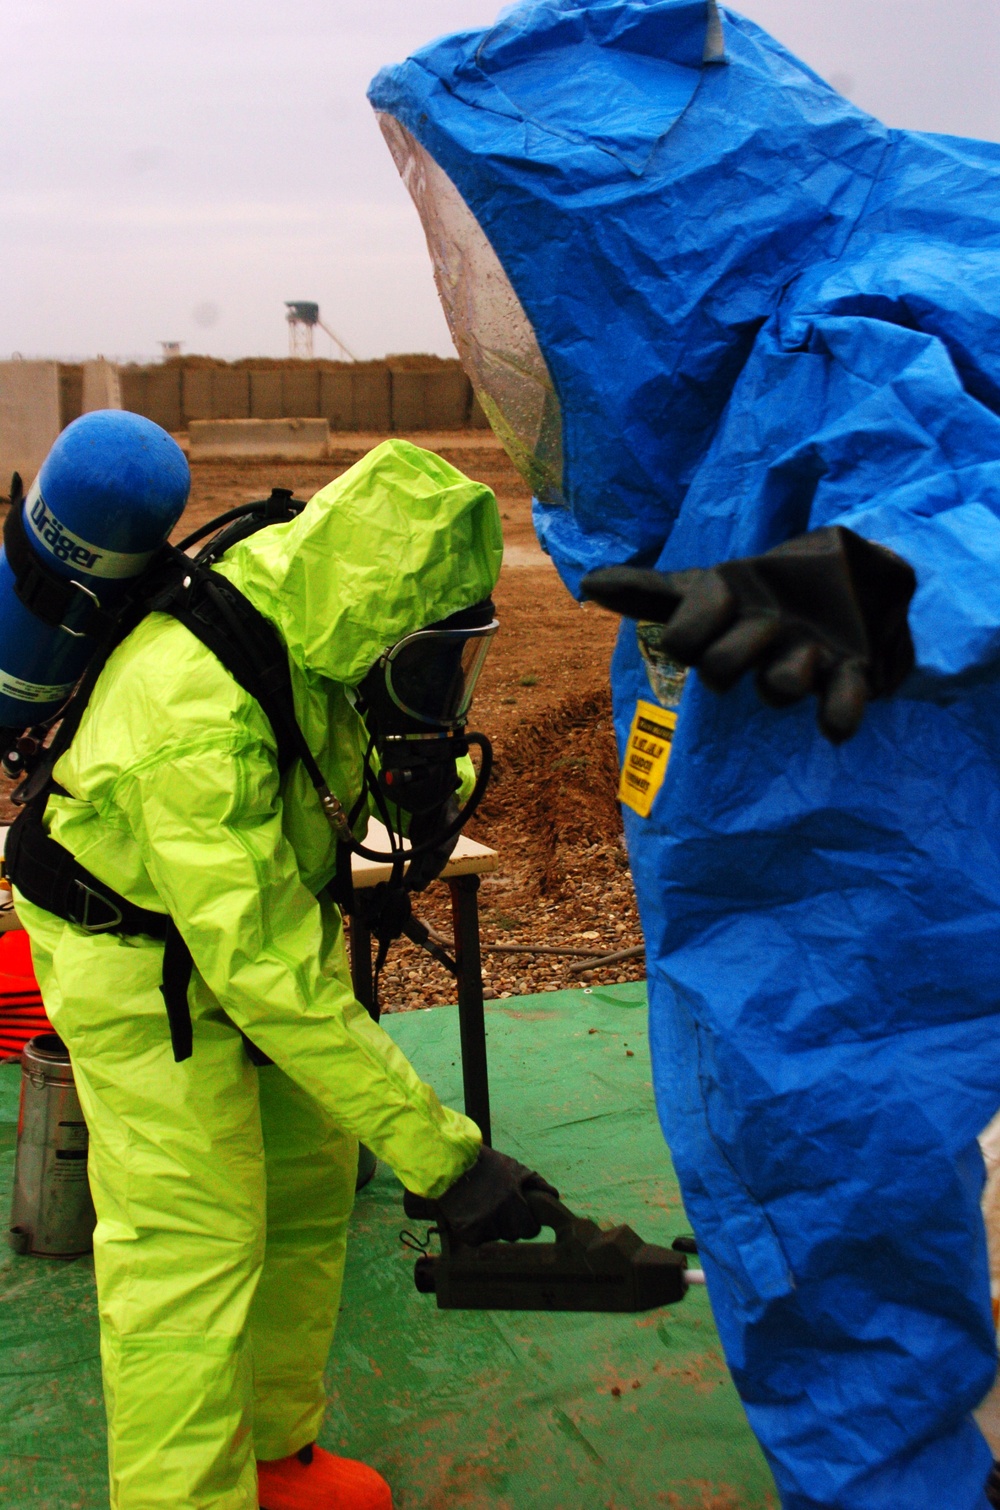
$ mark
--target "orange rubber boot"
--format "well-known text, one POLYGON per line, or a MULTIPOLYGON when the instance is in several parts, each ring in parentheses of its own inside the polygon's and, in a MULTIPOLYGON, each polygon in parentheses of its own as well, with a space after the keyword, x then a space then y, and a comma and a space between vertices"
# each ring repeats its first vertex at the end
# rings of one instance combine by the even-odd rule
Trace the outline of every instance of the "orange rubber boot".
POLYGON ((388 1484, 375 1470, 359 1462, 334 1456, 318 1446, 312 1446, 286 1458, 258 1463, 258 1497, 261 1510, 392 1510, 392 1497, 388 1484))

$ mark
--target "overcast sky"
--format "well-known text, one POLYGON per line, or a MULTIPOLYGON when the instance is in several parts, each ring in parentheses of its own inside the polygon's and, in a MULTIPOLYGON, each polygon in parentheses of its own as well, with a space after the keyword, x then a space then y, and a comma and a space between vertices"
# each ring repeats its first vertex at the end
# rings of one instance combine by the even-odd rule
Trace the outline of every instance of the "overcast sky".
MULTIPOLYGON (((3 0, 3 107, 0 131, 0 354, 154 356, 161 338, 182 340, 185 350, 228 356, 287 353, 284 299, 318 299, 324 318, 359 356, 418 350, 451 352, 416 214, 403 190, 364 95, 373 72, 442 32, 489 23, 500 9, 497 0, 149 0, 3 0)), ((744 0, 742 8, 860 104, 892 125, 1000 139, 1000 0, 744 0)))

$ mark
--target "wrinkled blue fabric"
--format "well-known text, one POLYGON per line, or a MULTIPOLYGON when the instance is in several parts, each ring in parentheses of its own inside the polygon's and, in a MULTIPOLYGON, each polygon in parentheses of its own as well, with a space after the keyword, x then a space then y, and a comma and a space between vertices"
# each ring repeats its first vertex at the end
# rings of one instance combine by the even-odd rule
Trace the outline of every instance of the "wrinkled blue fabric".
MULTIPOLYGON (((993 1383, 996 1359, 980 1198, 984 1169, 975 1139, 1000 1104, 1000 147, 887 129, 843 99, 745 18, 685 0, 580 5, 550 0, 512 8, 493 29, 444 39, 377 77, 372 103, 400 119, 450 176, 486 231, 534 327, 562 405, 566 509, 535 504, 538 532, 571 589, 588 568, 627 560, 675 570, 758 552, 809 529, 839 522, 900 552, 918 573, 911 623, 918 664, 897 697, 871 705, 858 737, 836 749, 817 734, 812 703, 779 712, 761 706, 748 682, 719 698, 689 678, 667 778, 648 820, 624 815, 647 947, 657 1103, 702 1250, 728 1363, 789 1510, 981 1510, 990 1454, 969 1413, 993 1383)), ((638 697, 650 697, 631 627, 623 628, 612 670, 617 727, 623 742, 638 697)))

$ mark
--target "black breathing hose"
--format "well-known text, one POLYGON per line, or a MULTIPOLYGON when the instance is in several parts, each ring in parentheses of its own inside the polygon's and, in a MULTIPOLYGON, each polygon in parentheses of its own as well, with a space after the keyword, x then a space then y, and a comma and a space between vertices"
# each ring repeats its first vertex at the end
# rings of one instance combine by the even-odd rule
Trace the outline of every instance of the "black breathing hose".
MULTIPOLYGON (((353 838, 347 841, 352 852, 366 859, 380 863, 397 864, 401 859, 405 864, 418 856, 443 846, 453 837, 457 837, 478 808, 487 788, 493 768, 493 752, 491 742, 484 734, 474 732, 463 735, 466 743, 477 747, 481 750, 482 761, 473 790, 463 808, 445 829, 412 848, 395 847, 387 853, 372 850, 353 838)), ((384 820, 388 816, 383 804, 376 799, 384 820)), ((391 842, 393 837, 392 825, 385 823, 391 842)))

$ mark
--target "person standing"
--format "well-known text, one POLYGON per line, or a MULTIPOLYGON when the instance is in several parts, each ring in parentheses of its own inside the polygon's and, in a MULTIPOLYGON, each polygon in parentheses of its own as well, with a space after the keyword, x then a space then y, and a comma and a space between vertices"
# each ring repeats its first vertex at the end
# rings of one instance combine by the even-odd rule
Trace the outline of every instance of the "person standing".
MULTIPOLYGON (((176 616, 150 612, 108 657, 44 804, 44 832, 87 877, 85 915, 13 879, 49 1018, 69 1049, 90 1136, 89 1172, 97 1215, 95 1251, 113 1510, 391 1510, 391 1490, 374 1468, 329 1454, 315 1444, 325 1409, 323 1374, 335 1327, 361 1138, 417 1196, 441 1200, 459 1229, 469 1213, 479 1238, 538 1232, 523 1191, 545 1182, 482 1143, 475 1123, 443 1105, 353 995, 340 910, 327 891, 342 851, 302 759, 282 767, 275 730, 259 703, 176 616), (186 951, 191 982, 180 993, 189 1036, 168 1013, 171 937, 186 951)), ((405 716, 440 762, 423 776, 437 794, 422 815, 448 814, 459 782, 445 727, 458 728, 472 693, 463 646, 495 630, 490 598, 503 548, 494 495, 428 451, 391 440, 320 491, 294 520, 269 526, 231 547, 210 573, 245 597, 284 646, 297 724, 332 798, 363 836, 371 808, 372 752, 392 710, 405 716)), ((101 483, 126 509, 144 463, 125 434, 114 439, 122 454, 99 456, 101 483)), ((436 868, 449 853, 445 828, 436 868)), ((393 747, 378 750, 385 772, 393 747)))
POLYGON ((495 26, 442 38, 376 77, 369 95, 422 221, 455 342, 484 409, 535 493, 535 527, 569 588, 627 612, 611 671, 619 745, 642 778, 622 789, 626 834, 645 937, 657 1105, 698 1240, 726 1359, 789 1510, 982 1510, 991 1454, 971 1416, 997 1369, 976 1138, 999 1107, 1000 932, 1000 146, 888 129, 838 94, 752 22, 710 0, 539 0, 507 9, 495 26), (657 658, 692 663, 666 765, 673 709, 659 702, 657 658))

